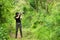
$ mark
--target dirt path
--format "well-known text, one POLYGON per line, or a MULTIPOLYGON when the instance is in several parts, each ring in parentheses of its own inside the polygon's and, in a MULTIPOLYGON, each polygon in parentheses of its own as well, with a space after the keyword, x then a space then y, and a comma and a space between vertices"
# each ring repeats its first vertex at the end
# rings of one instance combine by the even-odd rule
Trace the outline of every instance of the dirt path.
MULTIPOLYGON (((11 33, 10 36, 11 38, 15 38, 15 33, 11 33)), ((18 32, 17 39, 18 39, 22 38, 20 36, 20 32, 18 32)))
POLYGON ((11 40, 38 40, 34 37, 32 36, 34 36, 32 32, 29 30, 24 29, 22 30, 23 32, 23 38, 20 37, 20 31, 18 31, 17 39, 15 37, 15 33, 11 33, 10 36, 12 39, 11 40))
MULTIPOLYGON (((20 33, 20 31, 18 31, 17 40, 25 40, 26 38, 26 40, 31 38, 27 38, 29 34, 30 36, 31 33, 25 30, 23 30, 23 38, 21 38, 20 33)), ((10 36, 13 40, 15 40, 15 33, 11 33, 10 36)))

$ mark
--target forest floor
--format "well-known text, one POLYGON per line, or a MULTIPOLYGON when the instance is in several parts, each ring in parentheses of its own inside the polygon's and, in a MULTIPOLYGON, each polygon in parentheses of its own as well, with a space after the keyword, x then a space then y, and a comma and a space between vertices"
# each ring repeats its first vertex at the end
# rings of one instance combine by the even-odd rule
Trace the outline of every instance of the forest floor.
POLYGON ((39 40, 34 37, 32 36, 34 36, 32 32, 30 31, 32 30, 23 29, 23 37, 21 39, 20 35, 20 31, 18 31, 18 34, 16 39, 15 37, 15 33, 11 33, 10 35, 11 39, 9 40, 39 40))

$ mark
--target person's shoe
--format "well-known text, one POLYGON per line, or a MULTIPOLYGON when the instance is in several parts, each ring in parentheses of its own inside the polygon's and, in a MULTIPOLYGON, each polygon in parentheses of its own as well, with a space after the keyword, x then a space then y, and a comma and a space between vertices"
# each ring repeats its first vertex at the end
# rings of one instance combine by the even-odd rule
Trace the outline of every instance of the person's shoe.
POLYGON ((22 35, 21 38, 23 37, 22 35))
POLYGON ((16 37, 15 37, 16 39, 18 38, 16 37))

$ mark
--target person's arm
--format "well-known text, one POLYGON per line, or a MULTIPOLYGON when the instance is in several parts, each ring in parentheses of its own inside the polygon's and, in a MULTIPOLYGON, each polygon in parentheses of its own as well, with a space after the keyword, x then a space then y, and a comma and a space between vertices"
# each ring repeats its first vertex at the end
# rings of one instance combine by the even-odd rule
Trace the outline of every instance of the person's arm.
POLYGON ((20 19, 22 19, 22 14, 20 14, 20 19))
POLYGON ((19 18, 22 19, 22 16, 19 18))
POLYGON ((18 16, 15 18, 18 19, 20 17, 18 16))

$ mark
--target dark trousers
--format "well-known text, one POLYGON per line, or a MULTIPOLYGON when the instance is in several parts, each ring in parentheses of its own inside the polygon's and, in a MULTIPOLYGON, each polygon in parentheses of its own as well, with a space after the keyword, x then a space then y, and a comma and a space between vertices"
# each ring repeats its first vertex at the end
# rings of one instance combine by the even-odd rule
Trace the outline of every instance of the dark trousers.
POLYGON ((21 23, 16 23, 16 34, 15 38, 17 38, 18 30, 19 27, 20 29, 20 35, 22 38, 22 27, 21 23))

